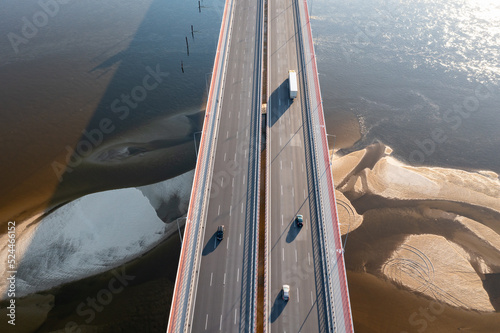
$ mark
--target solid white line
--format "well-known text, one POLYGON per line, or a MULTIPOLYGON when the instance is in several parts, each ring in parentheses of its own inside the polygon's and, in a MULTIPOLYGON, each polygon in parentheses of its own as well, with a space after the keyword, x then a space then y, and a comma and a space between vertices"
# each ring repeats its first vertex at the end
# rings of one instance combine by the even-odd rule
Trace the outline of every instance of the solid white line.
POLYGON ((220 215, 220 206, 219 204, 218 211, 218 215, 220 215))
POLYGON ((213 272, 211 273, 210 286, 212 286, 213 276, 213 272))
POLYGON ((284 262, 284 248, 282 248, 282 256, 284 262))
POLYGON ((205 330, 207 330, 208 319, 208 315, 207 313, 206 318, 205 330))
POLYGON ((297 287, 297 303, 299 303, 299 291, 297 287))

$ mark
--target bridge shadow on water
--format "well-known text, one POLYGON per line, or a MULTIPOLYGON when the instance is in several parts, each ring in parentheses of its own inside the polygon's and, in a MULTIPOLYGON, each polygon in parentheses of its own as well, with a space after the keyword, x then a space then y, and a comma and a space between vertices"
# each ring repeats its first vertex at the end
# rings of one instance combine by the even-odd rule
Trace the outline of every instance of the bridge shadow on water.
POLYGON ((271 308, 270 319, 271 323, 274 323, 278 318, 281 314, 285 308, 287 304, 287 302, 282 299, 281 294, 282 296, 282 291, 280 290, 275 299, 273 305, 272 310, 271 308))
MULTIPOLYGON (((72 126, 82 133, 79 140, 63 142, 61 149, 62 153, 55 161, 58 167, 52 177, 59 180, 48 206, 54 206, 88 193, 118 188, 146 185, 174 177, 193 169, 196 162, 197 134, 202 130, 208 79, 206 75, 212 68, 221 13, 215 8, 199 13, 196 4, 170 4, 165 0, 148 0, 149 7, 144 9, 144 17, 134 29, 127 30, 128 37, 92 50, 92 55, 82 66, 88 85, 102 85, 101 97, 94 107, 89 107, 80 124, 72 126), (204 30, 191 33, 191 24, 204 30)), ((83 106, 75 105, 82 115, 83 106)))
POLYGON ((271 110, 268 110, 268 114, 271 127, 282 117, 291 106, 293 102, 289 97, 289 88, 288 79, 285 79, 280 85, 280 86, 273 91, 270 96, 271 106, 271 110))
MULTIPOLYGON (((71 40, 60 57, 47 60, 46 66, 52 70, 48 79, 40 84, 41 91, 49 86, 61 90, 58 96, 46 96, 55 110, 41 104, 40 114, 45 115, 45 127, 55 138, 40 138, 35 140, 48 140, 40 146, 55 146, 48 152, 46 165, 36 165, 32 182, 29 178, 16 186, 30 185, 36 192, 20 189, 37 208, 50 210, 86 194, 113 189, 146 185, 174 177, 194 169, 196 158, 194 135, 202 130, 208 79, 205 75, 212 69, 221 16, 215 9, 201 13, 194 2, 175 2, 164 0, 145 0, 139 6, 125 5, 110 9, 94 3, 67 5, 57 17, 82 27, 81 35, 71 30, 64 40, 71 40), (97 38, 83 29, 96 22, 106 27, 97 38), (109 44, 96 42, 83 52, 73 44, 83 45, 93 39, 97 41, 110 40, 109 44), (126 20, 128 13, 136 19, 136 25, 126 20), (75 84, 62 79, 67 76, 75 77, 75 84), (68 66, 64 67, 58 63, 63 55, 68 66), (191 31, 191 24, 201 32, 195 36, 191 31), (120 25, 120 33, 110 27, 120 25), (191 49, 188 56, 186 38, 191 49)), ((83 289, 81 281, 72 281, 108 270, 151 246, 146 239, 118 229, 112 241, 98 231, 117 226, 120 222, 125 226, 136 225, 157 216, 136 214, 137 208, 153 210, 146 202, 131 206, 113 191, 106 194, 105 200, 91 201, 86 205, 65 207, 59 214, 60 220, 53 219, 37 225, 30 241, 26 243, 24 256, 18 260, 18 278, 26 282, 22 290, 45 290, 64 282, 66 290, 54 291, 56 300, 42 331, 55 331, 76 318, 76 324, 88 327, 83 317, 74 316, 77 305, 100 290, 107 290, 112 277, 96 278, 90 283, 95 289, 83 289), (66 224, 83 222, 82 232, 70 232, 66 224), (86 290, 75 295, 71 289, 86 290), (50 276, 49 272, 62 272, 61 275, 50 276)), ((131 292, 136 286, 120 294, 121 304, 144 303, 144 312, 130 311, 126 316, 120 315, 126 308, 98 313, 99 321, 121 331, 165 331, 168 306, 161 311, 144 301, 144 294, 155 293, 154 288, 172 291, 178 257, 168 255, 167 270, 156 269, 158 261, 150 261, 144 271, 154 273, 136 279, 133 284, 142 285, 144 293, 131 292), (125 318, 134 316, 133 325, 125 318)), ((13 205, 6 214, 13 215, 28 209, 20 204, 13 205)), ((203 255, 214 251, 215 235, 203 255)), ((170 304, 170 293, 162 294, 162 302, 170 304)), ((148 220, 144 228, 152 227, 154 222, 148 220)), ((158 209, 159 218, 163 217, 162 209, 158 209)), ((45 45, 52 46, 50 39, 45 45)), ((31 76, 30 72, 20 76, 31 76)))

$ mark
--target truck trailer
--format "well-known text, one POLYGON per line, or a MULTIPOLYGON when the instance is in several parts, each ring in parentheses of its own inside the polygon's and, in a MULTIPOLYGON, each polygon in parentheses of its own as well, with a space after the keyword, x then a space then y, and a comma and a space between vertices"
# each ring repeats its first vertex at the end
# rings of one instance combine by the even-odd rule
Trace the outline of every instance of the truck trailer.
POLYGON ((298 89, 298 85, 296 72, 293 70, 289 70, 289 91, 290 99, 294 99, 297 95, 298 89))

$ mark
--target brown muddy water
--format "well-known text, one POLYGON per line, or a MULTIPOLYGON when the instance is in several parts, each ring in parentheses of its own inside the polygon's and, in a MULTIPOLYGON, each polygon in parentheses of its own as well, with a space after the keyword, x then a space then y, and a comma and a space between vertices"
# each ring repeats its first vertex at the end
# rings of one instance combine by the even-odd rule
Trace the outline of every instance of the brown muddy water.
MULTIPOLYGON (((201 129, 205 99, 219 30, 223 1, 189 1, 165 0, 68 2, 46 10, 36 0, 22 1, 7 0, 0 4, 0 179, 0 220, 3 226, 9 220, 26 218, 88 193, 109 189, 143 185, 174 177, 194 167, 194 135, 201 129), (46 12, 47 22, 30 31, 26 21, 42 20, 46 12)), ((342 155, 379 141, 392 147, 397 158, 413 166, 432 165, 470 170, 488 170, 500 172, 500 94, 498 89, 500 49, 498 45, 500 6, 492 0, 447 0, 442 2, 381 0, 338 2, 312 0, 310 5, 328 132, 337 137, 329 142, 342 155)), ((108 287, 114 272, 104 273, 26 298, 26 309, 25 332, 62 332, 66 324, 73 321, 85 332, 164 332, 177 265, 179 241, 173 236, 145 255, 124 266, 127 273, 136 277, 88 325, 76 309, 87 298, 108 287)), ((409 318, 414 312, 429 305, 430 300, 370 274, 349 270, 348 275, 356 332, 396 332, 396 326, 415 333, 423 325, 411 325, 409 318)), ((448 332, 458 318, 463 328, 478 332, 493 332, 498 319, 498 313, 481 313, 447 306, 443 314, 427 324, 425 332, 448 332)), ((360 250, 372 245, 353 236, 347 246, 360 250)))

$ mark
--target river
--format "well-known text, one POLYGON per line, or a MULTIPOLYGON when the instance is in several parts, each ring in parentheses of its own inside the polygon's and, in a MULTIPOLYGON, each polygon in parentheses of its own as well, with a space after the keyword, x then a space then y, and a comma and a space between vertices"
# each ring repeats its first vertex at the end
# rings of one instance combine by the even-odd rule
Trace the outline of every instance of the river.
MULTIPOLYGON (((143 185, 176 176, 194 168, 194 138, 201 127, 204 107, 216 46, 224 2, 220 0, 187 1, 159 0, 119 1, 25 1, 5 0, 0 5, 0 169, 0 216, 2 222, 27 217, 88 193, 116 188, 143 185)), ((360 149, 374 142, 381 142, 392 147, 397 158, 411 165, 425 165, 500 172, 500 95, 498 81, 500 77, 500 4, 492 0, 365 0, 339 1, 313 0, 309 3, 328 132, 336 137, 330 142, 341 154, 360 149)), ((42 303, 53 309, 40 333, 63 328, 70 320, 84 322, 73 310, 83 299, 85 291, 72 298, 79 287, 85 287, 91 295, 109 282, 110 273, 48 292, 58 301, 48 296, 42 303), (70 305, 67 311, 61 304, 70 305)), ((141 294, 158 288, 171 288, 174 274, 170 269, 155 269, 157 255, 176 268, 175 258, 166 256, 179 243, 172 237, 145 258, 142 269, 150 273, 133 282, 141 287, 127 289, 119 296, 121 304, 140 304, 141 294)), ((115 302, 113 307, 92 322, 109 332, 130 328, 130 321, 122 318, 115 302)), ((166 308, 151 318, 145 313, 133 320, 134 328, 148 322, 142 331, 163 331, 166 308)))

